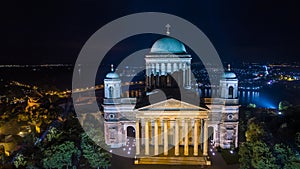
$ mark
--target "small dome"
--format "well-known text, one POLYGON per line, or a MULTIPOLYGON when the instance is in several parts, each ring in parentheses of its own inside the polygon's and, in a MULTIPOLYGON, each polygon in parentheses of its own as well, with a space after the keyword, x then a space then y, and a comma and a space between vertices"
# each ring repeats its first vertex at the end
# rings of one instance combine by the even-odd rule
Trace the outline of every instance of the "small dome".
POLYGON ((119 75, 116 73, 114 71, 113 65, 111 65, 111 72, 106 75, 106 79, 119 79, 119 75))
POLYGON ((182 53, 186 53, 186 49, 184 45, 179 41, 176 39, 169 37, 165 37, 158 40, 153 44, 151 48, 150 53, 174 53, 178 54, 182 53))
POLYGON ((114 72, 111 72, 107 74, 106 77, 108 79, 119 79, 119 75, 118 74, 114 72))
POLYGON ((236 78, 236 74, 232 72, 228 71, 224 72, 224 73, 222 77, 224 79, 235 79, 236 78))

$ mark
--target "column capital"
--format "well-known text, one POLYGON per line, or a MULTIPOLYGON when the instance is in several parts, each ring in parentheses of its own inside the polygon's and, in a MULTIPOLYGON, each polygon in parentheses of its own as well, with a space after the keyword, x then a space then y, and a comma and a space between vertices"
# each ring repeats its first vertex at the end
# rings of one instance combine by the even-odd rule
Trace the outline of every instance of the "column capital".
POLYGON ((164 118, 161 120, 166 121, 170 121, 170 118, 164 118))

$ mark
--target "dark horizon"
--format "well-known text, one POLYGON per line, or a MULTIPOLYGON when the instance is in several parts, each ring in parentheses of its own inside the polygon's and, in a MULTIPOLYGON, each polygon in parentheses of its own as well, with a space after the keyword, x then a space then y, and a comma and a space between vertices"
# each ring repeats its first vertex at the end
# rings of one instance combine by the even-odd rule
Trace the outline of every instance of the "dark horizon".
MULTIPOLYGON (((7 2, 3 5, 2 16, 4 16, 2 23, 2 51, 0 59, 0 64, 38 64, 59 63, 74 64, 79 53, 82 47, 91 35, 103 26, 113 20, 126 15, 141 12, 160 12, 169 13, 184 18, 199 27, 207 36, 215 47, 221 58, 222 62, 233 62, 237 63, 246 62, 284 62, 288 63, 295 62, 299 62, 300 44, 300 21, 299 23, 300 13, 295 2, 269 1, 243 1, 231 2, 223 1, 197 2, 193 3, 187 2, 160 1, 142 2, 134 0, 123 2, 99 2, 95 0, 83 1, 85 0, 78 0, 76 1, 53 1, 7 2)), ((154 41, 150 38, 141 40, 144 37, 130 38, 123 45, 112 49, 111 55, 118 59, 131 52, 145 48, 149 48, 154 41)))

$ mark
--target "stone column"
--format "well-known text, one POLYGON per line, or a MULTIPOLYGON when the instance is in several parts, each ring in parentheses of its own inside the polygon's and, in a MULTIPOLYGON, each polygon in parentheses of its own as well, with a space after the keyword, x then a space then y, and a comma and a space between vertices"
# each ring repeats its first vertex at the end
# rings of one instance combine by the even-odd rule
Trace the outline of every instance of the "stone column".
POLYGON ((166 75, 166 70, 165 63, 161 63, 161 75, 166 75))
POLYGON ((158 63, 156 63, 156 69, 155 76, 157 73, 157 71, 160 76, 160 64, 158 63))
POLYGON ((183 69, 183 73, 181 74, 183 74, 182 81, 183 79, 182 84, 184 88, 186 85, 186 71, 187 70, 183 69))
POLYGON ((175 122, 175 156, 178 156, 179 154, 179 126, 180 124, 179 119, 176 119, 175 122))
POLYGON ((167 124, 168 126, 167 122, 168 124, 168 119, 164 119, 164 155, 168 155, 168 127, 167 124))
POLYGON ((149 65, 150 64, 146 63, 146 69, 145 67, 146 71, 146 76, 149 76, 149 65))
POLYGON ((188 69, 188 73, 187 84, 190 89, 191 85, 191 67, 189 62, 187 68, 188 69))
POLYGON ((178 71, 178 67, 176 62, 174 62, 173 65, 173 72, 178 71))
POLYGON ((150 76, 151 74, 155 75, 155 66, 153 62, 151 65, 151 71, 150 76))
POLYGON ((189 119, 185 119, 184 122, 184 136, 185 134, 184 141, 184 155, 187 156, 189 155, 189 150, 188 137, 189 133, 188 135, 189 131, 188 124, 189 123, 189 119))
POLYGON ((149 87, 151 82, 150 83, 151 79, 150 81, 151 78, 149 78, 150 76, 150 66, 147 62, 146 64, 146 87, 149 87))
POLYGON ((145 155, 149 155, 149 120, 147 119, 145 119, 145 155))
POLYGON ((158 155, 159 154, 159 150, 158 135, 158 123, 159 119, 155 119, 154 130, 154 140, 155 138, 154 143, 154 155, 158 155))
POLYGON ((171 64, 171 63, 167 63, 167 73, 170 73, 170 75, 172 71, 171 64))
POLYGON ((189 71, 187 63, 183 64, 185 65, 185 87, 188 87, 189 85, 189 79, 188 81, 189 77, 189 71))
POLYGON ((200 130, 199 134, 200 138, 200 141, 198 141, 202 144, 200 144, 200 148, 203 149, 203 119, 200 119, 199 122, 200 130))
POLYGON ((194 122, 194 156, 198 156, 198 143, 199 141, 198 142, 199 137, 198 132, 199 124, 198 126, 199 122, 199 119, 195 119, 194 122))
POLYGON ((136 141, 136 155, 139 155, 140 153, 140 133, 139 126, 140 128, 139 123, 140 123, 138 118, 136 121, 136 128, 135 135, 136 139, 135 137, 136 141))
POLYGON ((204 121, 204 134, 203 139, 204 137, 203 142, 204 142, 203 149, 203 155, 205 156, 209 155, 207 154, 208 150, 208 132, 207 119, 204 119, 203 123, 204 121))

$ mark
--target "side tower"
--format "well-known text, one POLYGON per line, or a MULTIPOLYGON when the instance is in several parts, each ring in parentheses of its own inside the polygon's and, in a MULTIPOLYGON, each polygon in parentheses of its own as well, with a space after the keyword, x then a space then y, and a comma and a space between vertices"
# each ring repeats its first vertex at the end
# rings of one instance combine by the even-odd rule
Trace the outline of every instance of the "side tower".
POLYGON ((104 121, 105 139, 106 144, 112 147, 113 148, 121 147, 122 145, 122 126, 119 125, 119 120, 120 116, 118 107, 121 105, 121 81, 118 74, 114 72, 113 65, 111 65, 111 72, 109 72, 106 76, 104 80, 104 99, 103 103, 104 115, 105 123, 104 121))
POLYGON ((230 65, 228 65, 228 70, 226 71, 225 72, 220 81, 220 85, 221 97, 224 101, 224 105, 221 111, 222 113, 221 117, 220 132, 220 146, 223 148, 231 148, 231 146, 238 147, 238 123, 239 117, 238 115, 239 111, 238 90, 238 80, 235 73, 231 72, 230 65))
POLYGON ((126 145, 126 143, 132 134, 132 132, 136 132, 134 127, 135 125, 134 119, 135 115, 133 112, 136 102, 136 98, 121 98, 121 80, 118 75, 114 70, 111 64, 111 71, 106 76, 104 80, 104 98, 103 105, 104 117, 105 121, 104 122, 104 126, 105 140, 106 144, 112 148, 118 148, 126 145))
POLYGON ((223 74, 221 81, 220 79, 221 94, 221 98, 228 99, 237 99, 238 97, 238 80, 235 73, 231 72, 230 65, 228 65, 228 70, 224 72, 224 76, 223 74))

